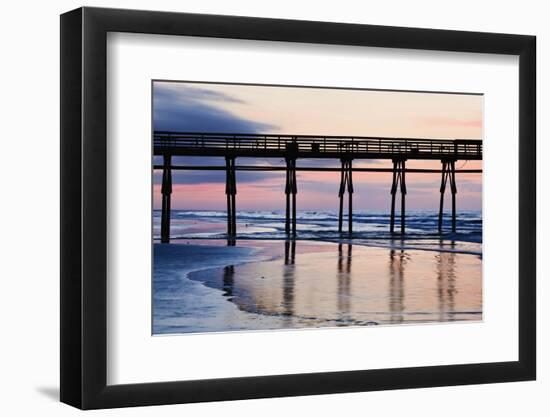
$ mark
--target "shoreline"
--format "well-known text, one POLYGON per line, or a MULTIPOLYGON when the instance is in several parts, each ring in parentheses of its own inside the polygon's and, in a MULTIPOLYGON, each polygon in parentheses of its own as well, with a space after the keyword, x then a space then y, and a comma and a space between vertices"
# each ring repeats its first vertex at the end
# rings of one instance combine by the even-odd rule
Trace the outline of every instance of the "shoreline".
MULTIPOLYGON (((225 236, 210 236, 206 237, 194 236, 186 237, 171 237, 171 243, 177 244, 180 242, 189 241, 198 242, 205 241, 226 242, 229 240, 237 242, 282 242, 289 241, 319 243, 340 244, 350 244, 358 246, 382 248, 387 249, 444 252, 471 255, 482 257, 482 247, 483 243, 473 240, 454 240, 448 237, 442 237, 438 239, 431 237, 419 237, 373 238, 369 239, 360 237, 356 238, 349 238, 343 237, 338 239, 334 238, 303 238, 297 237, 293 238, 267 237, 255 237, 246 236, 229 239, 225 236), (430 247, 426 246, 422 247, 412 245, 413 242, 429 242, 439 241, 439 247, 430 247), (453 248, 457 245, 466 244, 479 245, 481 250, 453 248), (446 246, 443 242, 449 242, 446 246)), ((160 237, 153 237, 152 244, 160 244, 160 237)))

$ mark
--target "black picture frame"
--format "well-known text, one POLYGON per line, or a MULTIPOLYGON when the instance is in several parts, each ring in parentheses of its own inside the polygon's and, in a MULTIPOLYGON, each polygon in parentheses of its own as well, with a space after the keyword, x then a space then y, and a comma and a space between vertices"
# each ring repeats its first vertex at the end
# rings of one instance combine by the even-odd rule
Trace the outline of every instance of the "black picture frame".
POLYGON ((531 36, 288 20, 162 12, 93 8, 84 7, 61 15, 61 378, 61 401, 82 409, 89 409, 289 396, 533 380, 536 376, 536 131, 535 126, 536 88, 536 38, 531 36), (328 44, 517 55, 519 59, 519 308, 519 361, 316 373, 121 385, 107 386, 107 304, 106 266, 107 226, 107 183, 106 40, 108 32, 122 32, 328 44))

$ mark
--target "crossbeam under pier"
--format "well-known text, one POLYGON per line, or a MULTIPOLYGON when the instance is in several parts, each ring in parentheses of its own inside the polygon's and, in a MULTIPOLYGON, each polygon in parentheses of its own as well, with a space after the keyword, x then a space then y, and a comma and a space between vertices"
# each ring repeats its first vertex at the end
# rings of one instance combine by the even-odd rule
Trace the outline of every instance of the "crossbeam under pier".
MULTIPOLYGON (((258 171, 262 172, 273 171, 286 171, 286 166, 255 166, 241 165, 235 167, 235 171, 258 171)), ((171 165, 171 171, 178 170, 209 170, 216 171, 220 170, 225 171, 227 167, 219 165, 209 166, 186 165, 188 166, 178 165, 171 165)), ((340 172, 342 167, 296 167, 296 171, 315 172, 340 172)), ((393 168, 376 168, 354 167, 351 171, 358 172, 391 173, 393 172, 393 168)), ((424 169, 408 168, 405 173, 437 174, 441 173, 441 169, 424 169)), ((482 169, 461 169, 459 170, 455 170, 456 173, 483 173, 482 169)), ((154 170, 162 169, 163 165, 154 165, 154 170)))
POLYGON ((401 210, 400 214, 401 218, 401 234, 404 235, 405 231, 405 205, 406 187, 405 174, 406 170, 405 165, 405 159, 393 159, 393 174, 391 192, 391 203, 390 226, 390 232, 394 234, 395 212, 395 203, 397 190, 399 189, 401 193, 401 210))

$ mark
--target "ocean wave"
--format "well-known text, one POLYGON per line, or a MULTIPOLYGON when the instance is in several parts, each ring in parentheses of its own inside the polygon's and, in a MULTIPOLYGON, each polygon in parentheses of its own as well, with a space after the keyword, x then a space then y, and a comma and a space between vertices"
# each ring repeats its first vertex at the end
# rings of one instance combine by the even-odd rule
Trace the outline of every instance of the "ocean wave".
MULTIPOLYGON (((482 232, 482 219, 480 211, 457 211, 457 232, 451 233, 451 220, 448 213, 444 213, 442 221, 443 233, 438 233, 438 212, 412 211, 406 215, 406 233, 404 238, 408 242, 416 241, 415 245, 419 250, 422 246, 431 250, 438 249, 436 244, 427 242, 444 240, 477 244, 476 248, 468 248, 469 252, 481 254, 482 232)), ((182 238, 196 238, 225 239, 226 215, 225 211, 172 210, 171 237, 175 239, 182 238)), ((285 239, 285 211, 249 211, 243 210, 237 212, 237 235, 239 239, 285 239)), ((297 212, 297 238, 304 240, 321 240, 336 241, 348 238, 347 234, 343 235, 338 232, 338 217, 336 211, 304 210, 297 212)), ((379 242, 395 241, 396 235, 390 233, 390 216, 383 213, 359 211, 354 213, 352 238, 354 242, 379 242)), ((154 238, 158 239, 160 235, 160 211, 154 211, 153 225, 154 238)), ((400 231, 400 218, 396 217, 396 231, 400 231)), ((347 216, 344 216, 344 230, 347 230, 347 216)), ((384 246, 390 246, 384 242, 384 246)))

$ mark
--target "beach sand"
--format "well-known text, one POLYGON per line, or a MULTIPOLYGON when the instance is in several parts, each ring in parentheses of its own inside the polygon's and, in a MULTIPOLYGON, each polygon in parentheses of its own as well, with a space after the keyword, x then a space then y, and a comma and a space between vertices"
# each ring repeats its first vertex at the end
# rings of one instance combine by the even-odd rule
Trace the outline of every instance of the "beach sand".
POLYGON ((479 255, 442 251, 409 249, 403 250, 338 243, 307 241, 279 241, 241 240, 231 247, 223 240, 182 240, 167 245, 155 244, 153 334, 189 333, 218 331, 284 329, 397 324, 402 323, 465 321, 478 321, 482 319, 482 293, 481 260, 479 255))

